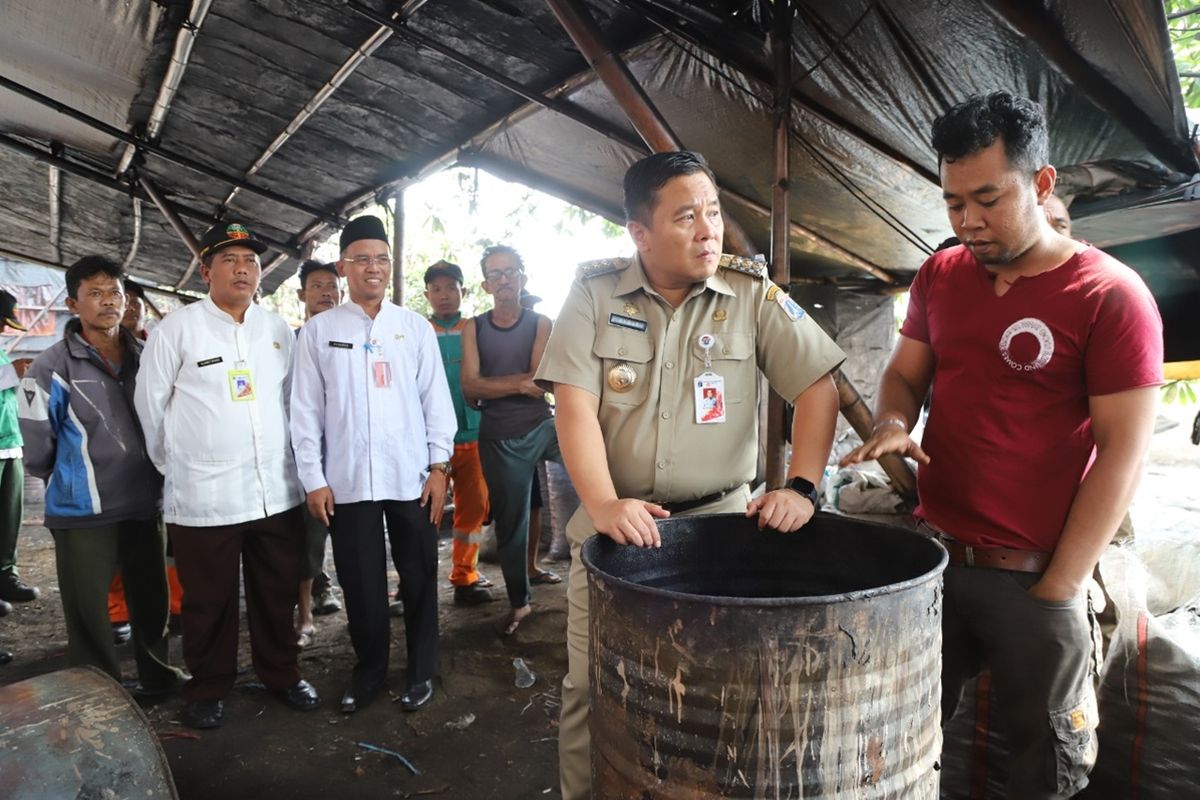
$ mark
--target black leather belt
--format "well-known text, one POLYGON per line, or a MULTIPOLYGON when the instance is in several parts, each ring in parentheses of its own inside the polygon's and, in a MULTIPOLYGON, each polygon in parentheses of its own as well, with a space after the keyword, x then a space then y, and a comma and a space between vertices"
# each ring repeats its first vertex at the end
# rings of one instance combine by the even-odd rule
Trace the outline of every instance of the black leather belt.
POLYGON ((733 489, 728 489, 723 491, 711 494, 693 500, 685 501, 656 503, 672 514, 681 513, 713 503, 723 498, 733 491, 733 489))

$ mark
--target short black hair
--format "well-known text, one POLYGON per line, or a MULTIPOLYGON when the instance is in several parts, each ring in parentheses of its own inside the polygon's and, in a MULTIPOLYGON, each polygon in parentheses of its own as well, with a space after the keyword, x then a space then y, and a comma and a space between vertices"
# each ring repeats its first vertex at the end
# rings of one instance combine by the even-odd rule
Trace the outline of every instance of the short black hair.
POLYGON ((144 288, 138 283, 129 278, 125 278, 123 283, 126 296, 135 296, 145 301, 146 297, 144 288))
POLYGON ((932 128, 932 145, 938 156, 939 166, 944 159, 956 159, 976 153, 992 145, 998 138, 1003 140, 1007 158, 1013 167, 1032 174, 1049 163, 1048 134, 1044 110, 1040 104, 1028 98, 1015 96, 1005 92, 995 92, 987 95, 975 96, 953 107, 934 121, 932 128))
POLYGON ((624 177, 624 209, 627 221, 637 221, 648 225, 657 201, 657 191, 672 178, 703 172, 717 186, 716 178, 704 157, 698 152, 682 150, 653 154, 634 163, 627 171, 624 177))
POLYGON ((299 278, 302 290, 306 288, 307 278, 316 271, 326 271, 331 273, 337 278, 337 271, 335 263, 326 263, 313 260, 305 260, 299 271, 299 278))
POLYGON ((501 244, 487 247, 483 252, 480 261, 480 268, 485 280, 487 277, 485 266, 486 260, 494 255, 503 254, 510 255, 515 261, 519 271, 525 273, 525 266, 522 258, 517 250, 510 246, 501 244))
POLYGON ((100 255, 90 255, 79 259, 66 270, 66 281, 68 296, 72 299, 78 300, 78 290, 82 281, 89 279, 99 274, 105 274, 122 283, 126 277, 123 268, 112 260, 100 255))

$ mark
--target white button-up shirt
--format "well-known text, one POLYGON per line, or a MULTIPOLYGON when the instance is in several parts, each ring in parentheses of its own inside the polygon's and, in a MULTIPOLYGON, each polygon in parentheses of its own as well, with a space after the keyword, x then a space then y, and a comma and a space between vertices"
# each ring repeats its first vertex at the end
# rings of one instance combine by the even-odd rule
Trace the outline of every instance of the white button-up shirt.
POLYGON ((308 493, 328 485, 336 503, 419 499, 431 464, 450 460, 457 421, 434 331, 423 316, 385 301, 374 321, 353 301, 317 315, 304 326, 298 339, 293 374, 291 432, 301 482, 308 493))
POLYGON ((163 518, 170 523, 199 527, 230 525, 267 517, 301 504, 303 498, 290 445, 287 416, 294 332, 279 315, 251 304, 241 324, 207 298, 171 313, 153 330, 143 354, 134 398, 151 460, 164 477, 163 518))

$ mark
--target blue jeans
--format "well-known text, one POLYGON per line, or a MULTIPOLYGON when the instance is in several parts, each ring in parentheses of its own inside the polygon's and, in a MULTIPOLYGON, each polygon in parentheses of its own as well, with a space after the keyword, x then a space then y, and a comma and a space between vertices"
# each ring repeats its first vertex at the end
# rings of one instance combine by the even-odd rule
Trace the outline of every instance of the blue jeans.
POLYGON ((527 571, 527 552, 530 497, 534 471, 539 460, 553 460, 562 463, 553 419, 547 419, 523 436, 499 440, 479 440, 480 458, 488 490, 497 539, 499 558, 509 600, 514 609, 530 604, 531 592, 527 571))

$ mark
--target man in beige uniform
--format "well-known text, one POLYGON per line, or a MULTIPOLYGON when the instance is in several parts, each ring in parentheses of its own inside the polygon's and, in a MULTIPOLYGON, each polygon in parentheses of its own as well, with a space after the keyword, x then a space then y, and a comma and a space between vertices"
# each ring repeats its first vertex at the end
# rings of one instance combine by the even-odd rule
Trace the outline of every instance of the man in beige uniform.
POLYGON ((785 292, 767 281, 763 264, 721 254, 723 226, 714 177, 699 153, 677 152, 652 155, 632 166, 625 176, 625 207, 637 257, 587 263, 581 269, 552 332, 536 380, 555 393, 558 437, 566 465, 582 504, 567 526, 573 557, 568 590, 568 675, 564 678, 559 743, 562 796, 567 800, 590 797, 587 584, 579 553, 583 541, 595 531, 608 535, 620 544, 660 546, 655 519, 683 513, 700 514, 744 511, 765 527, 794 532, 812 517, 818 484, 829 455, 837 412, 837 392, 828 374, 844 360, 844 354, 785 292), (754 476, 757 462, 758 368, 777 391, 796 404, 789 486, 751 501, 747 484, 754 476))

